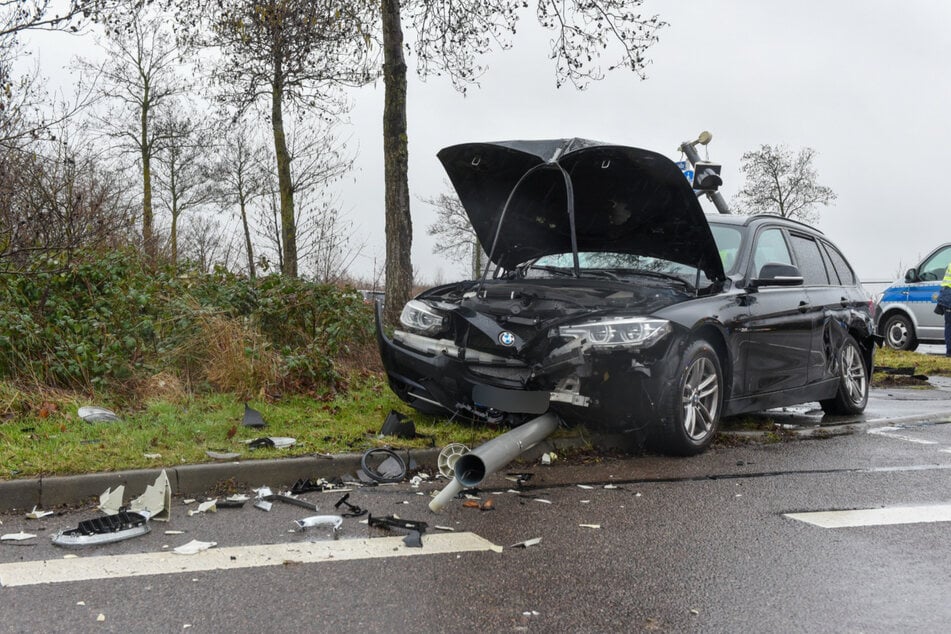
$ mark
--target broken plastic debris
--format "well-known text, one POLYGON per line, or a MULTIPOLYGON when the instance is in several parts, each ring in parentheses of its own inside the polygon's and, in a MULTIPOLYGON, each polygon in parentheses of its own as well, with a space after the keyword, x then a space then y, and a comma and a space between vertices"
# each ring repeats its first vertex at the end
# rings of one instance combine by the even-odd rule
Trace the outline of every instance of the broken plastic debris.
POLYGON ((123 505, 124 485, 120 485, 114 489, 109 488, 100 495, 100 501, 98 509, 108 515, 112 515, 117 514, 123 505))
POLYGON ((453 527, 436 525, 433 527, 438 530, 453 532, 456 530, 453 527))
POLYGON ((216 512, 218 499, 213 499, 204 502, 200 504, 197 509, 188 511, 188 515, 192 516, 196 514, 208 512, 216 512))
POLYGON ((250 449, 267 448, 276 448, 280 449, 287 448, 296 444, 296 439, 291 437, 259 437, 261 438, 252 439, 244 441, 250 449))
POLYGON ((270 511, 272 507, 272 503, 263 499, 259 499, 259 500, 255 502, 254 507, 264 511, 270 511))
POLYGON ((245 401, 244 408, 244 413, 241 425, 254 428, 262 428, 266 426, 266 424, 261 413, 250 407, 245 401))
POLYGON ((404 520, 393 515, 382 517, 373 517, 372 514, 368 517, 368 526, 373 527, 391 529, 400 529, 410 531, 403 541, 407 546, 421 548, 422 546, 422 535, 428 527, 428 523, 420 521, 404 520))
POLYGON ((331 526, 334 539, 337 539, 339 531, 343 522, 343 517, 336 515, 316 515, 293 521, 294 523, 302 532, 307 528, 318 526, 331 526))
POLYGON ((240 453, 234 452, 222 452, 211 450, 206 450, 206 455, 216 460, 232 460, 240 457, 240 453))
POLYGON ((367 511, 358 506, 348 502, 350 496, 349 492, 335 503, 334 508, 338 509, 342 506, 346 506, 347 511, 341 514, 344 517, 361 517, 367 513, 367 511))
POLYGON ((534 498, 534 501, 547 504, 552 504, 552 502, 550 500, 541 498, 534 498))
POLYGON ((549 452, 542 455, 541 460, 541 464, 546 465, 550 465, 553 461, 557 459, 557 455, 553 452, 549 452))
POLYGON ((144 457, 148 459, 160 459, 163 455, 159 453, 144 453, 143 456, 144 457))
POLYGON ((577 484, 578 488, 589 490, 594 488, 593 486, 581 484, 577 484))
POLYGON ((598 524, 579 524, 579 528, 580 527, 595 529, 600 529, 602 525, 598 524))
POLYGON ((619 489, 621 488, 616 485, 611 484, 607 484, 602 488, 612 490, 619 489))
POLYGON ((197 540, 193 540, 172 550, 174 553, 185 555, 193 555, 211 548, 217 545, 217 542, 205 542, 197 540))
POLYGON ((37 537, 35 534, 31 534, 21 531, 17 533, 11 533, 0 536, 0 541, 23 541, 37 537))
POLYGON ((52 537, 52 544, 63 547, 78 547, 116 542, 147 534, 151 529, 147 517, 135 512, 121 511, 114 515, 81 521, 76 529, 62 530, 52 537))
POLYGON ((106 619, 105 615, 101 613, 97 616, 97 622, 104 622, 106 619))
POLYGON ((26 513, 26 519, 39 519, 53 515, 55 513, 51 511, 37 511, 37 507, 35 505, 31 512, 26 513))
POLYGON ((319 509, 317 505, 287 494, 272 494, 265 497, 266 500, 271 502, 275 501, 279 501, 304 508, 313 511, 318 511, 319 509))
POLYGON ((522 541, 517 543, 510 546, 510 548, 514 548, 518 547, 525 548, 539 544, 543 538, 534 538, 522 541))
POLYGON ((143 494, 131 501, 129 507, 133 511, 153 520, 166 521, 170 520, 171 494, 171 486, 166 471, 163 469, 152 484, 147 486, 143 494))
POLYGON ((167 530, 163 533, 166 535, 178 535, 185 534, 185 531, 179 530, 167 530))
POLYGON ((437 467, 440 474, 445 478, 450 479, 454 479, 454 468, 456 460, 461 456, 467 454, 470 450, 466 445, 459 443, 450 443, 441 450, 437 458, 437 467))
POLYGON ((241 508, 251 498, 248 496, 239 494, 235 494, 217 502, 217 508, 241 508))
POLYGON ((110 410, 103 408, 92 406, 83 406, 78 409, 77 413, 80 418, 87 422, 115 422, 120 420, 116 414, 110 410))
POLYGON ((385 483, 392 483, 401 482, 407 474, 407 467, 405 462, 395 451, 385 448, 374 448, 365 452, 361 459, 361 471, 376 482, 385 483), (373 462, 380 456, 386 457, 379 465, 374 467, 373 462))

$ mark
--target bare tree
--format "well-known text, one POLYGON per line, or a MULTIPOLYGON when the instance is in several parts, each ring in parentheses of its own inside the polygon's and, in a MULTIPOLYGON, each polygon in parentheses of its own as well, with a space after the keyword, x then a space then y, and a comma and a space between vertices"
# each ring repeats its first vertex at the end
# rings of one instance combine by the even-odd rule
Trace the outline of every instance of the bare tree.
POLYGON ((0 259, 5 270, 17 269, 34 254, 69 255, 81 247, 118 246, 124 243, 134 220, 128 190, 119 174, 107 167, 101 159, 92 152, 90 140, 81 134, 57 129, 58 141, 51 146, 49 153, 40 153, 35 145, 29 151, 12 149, 0 150, 0 259))
MULTIPOLYGON (((504 49, 510 47, 522 9, 529 4, 522 0, 381 0, 384 97, 384 133, 386 229, 386 321, 395 323, 412 289, 412 267, 410 258, 412 233, 408 180, 408 154, 406 112, 406 65, 404 50, 412 50, 418 58, 417 71, 424 76, 435 73, 449 75, 457 88, 463 91, 485 71, 476 61, 495 44, 504 49), (405 21, 416 37, 410 45, 404 45, 403 25, 405 21)), ((647 60, 643 54, 657 39, 656 32, 665 25, 657 16, 643 16, 635 12, 643 0, 538 0, 534 10, 540 24, 553 32, 552 49, 557 85, 567 81, 580 88, 604 75, 600 63, 603 55, 615 55, 607 68, 625 67, 643 79, 647 60)))
POLYGON ((178 264, 178 228, 181 215, 190 209, 207 204, 214 200, 216 192, 211 179, 210 150, 210 128, 199 122, 194 113, 190 117, 184 110, 176 106, 165 112, 156 124, 157 137, 163 139, 155 156, 160 169, 155 172, 159 198, 170 215, 171 221, 169 236, 170 259, 173 265, 178 264))
POLYGON ((102 76, 99 92, 116 106, 99 119, 105 132, 116 140, 120 146, 136 153, 140 162, 142 185, 142 237, 146 256, 154 260, 158 251, 158 243, 154 223, 152 171, 152 162, 165 137, 156 124, 158 115, 174 96, 184 91, 185 85, 180 73, 180 56, 186 52, 176 45, 165 20, 161 16, 144 9, 133 9, 128 27, 111 31, 106 42, 107 61, 100 70, 88 63, 82 65, 85 72, 98 71, 102 76))
POLYGON ((275 154, 281 225, 281 271, 295 277, 298 272, 298 247, 291 154, 285 129, 285 111, 288 106, 316 107, 327 116, 334 116, 346 107, 337 90, 339 86, 364 84, 369 78, 362 62, 367 46, 363 31, 365 7, 357 0, 346 2, 338 0, 221 0, 215 25, 215 42, 224 54, 214 74, 226 97, 241 113, 263 100, 268 101, 275 154))
POLYGON ((436 209, 437 221, 427 228, 428 235, 439 238, 432 250, 438 254, 444 254, 452 260, 471 266, 471 274, 474 279, 480 275, 485 264, 485 254, 462 204, 454 193, 443 193, 434 198, 422 200, 436 209))
POLYGON ((216 266, 230 270, 238 263, 240 250, 237 246, 236 235, 233 226, 223 223, 220 218, 211 217, 207 214, 198 213, 190 216, 183 226, 182 237, 182 254, 203 272, 211 272, 216 266))
POLYGON ((239 121, 237 129, 232 129, 218 150, 219 154, 214 169, 216 177, 219 202, 226 207, 237 207, 237 215, 240 222, 248 273, 250 280, 256 279, 255 251, 249 219, 252 205, 259 197, 265 194, 266 171, 263 165, 267 159, 266 148, 255 141, 239 121))
POLYGON ((809 223, 815 223, 818 219, 818 205, 826 206, 836 199, 836 195, 831 188, 818 184, 816 170, 813 165, 815 151, 811 148, 802 148, 795 157, 789 148, 783 145, 772 146, 763 144, 758 150, 745 153, 742 157, 741 171, 745 174, 745 184, 734 198, 734 204, 741 212, 749 214, 771 214, 800 220, 809 223))

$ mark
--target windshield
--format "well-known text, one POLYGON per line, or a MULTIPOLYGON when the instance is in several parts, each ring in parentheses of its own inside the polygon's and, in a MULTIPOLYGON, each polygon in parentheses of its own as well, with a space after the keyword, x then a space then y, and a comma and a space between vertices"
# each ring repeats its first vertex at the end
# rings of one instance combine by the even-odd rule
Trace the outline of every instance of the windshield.
POLYGON ((731 274, 738 261, 737 256, 739 252, 743 234, 739 227, 728 225, 723 225, 711 224, 710 228, 717 246, 725 274, 731 274))
MULTIPOLYGON (((578 252, 579 273, 583 277, 623 280, 629 280, 634 277, 653 277, 682 282, 687 286, 692 287, 698 282, 698 268, 658 258, 611 252, 578 252)), ((543 256, 519 267, 520 276, 527 279, 566 277, 574 277, 574 263, 573 254, 569 252, 543 256)), ((705 286, 712 281, 700 271, 699 286, 705 286)))

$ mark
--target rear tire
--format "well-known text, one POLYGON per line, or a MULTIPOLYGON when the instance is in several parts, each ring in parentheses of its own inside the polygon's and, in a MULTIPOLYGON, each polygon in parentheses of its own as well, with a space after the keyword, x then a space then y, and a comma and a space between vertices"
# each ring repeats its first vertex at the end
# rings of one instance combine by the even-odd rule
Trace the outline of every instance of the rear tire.
POLYGON ((675 384, 666 400, 664 411, 659 412, 660 424, 659 449, 665 453, 684 456, 696 455, 706 450, 713 441, 719 429, 724 396, 723 391, 724 386, 721 365, 715 350, 706 340, 699 339, 690 343, 685 350, 675 378, 675 384))
POLYGON ((838 361, 839 385, 835 397, 819 402, 825 413, 832 415, 853 415, 863 413, 868 399, 870 379, 861 350, 853 337, 847 336, 839 351, 838 361))
POLYGON ((896 314, 891 316, 886 320, 883 332, 887 345, 894 349, 900 350, 913 351, 917 349, 918 343, 911 320, 905 314, 896 314))

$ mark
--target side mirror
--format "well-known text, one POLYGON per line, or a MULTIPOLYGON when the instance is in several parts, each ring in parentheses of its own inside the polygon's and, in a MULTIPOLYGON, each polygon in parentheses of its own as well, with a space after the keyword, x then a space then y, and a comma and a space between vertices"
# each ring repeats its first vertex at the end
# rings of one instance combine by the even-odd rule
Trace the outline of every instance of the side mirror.
POLYGON ((766 286, 795 286, 802 285, 804 281, 800 271, 796 266, 788 264, 778 263, 767 263, 760 269, 758 277, 751 280, 751 284, 755 288, 766 286))
POLYGON ((914 283, 920 281, 917 270, 915 268, 911 268, 906 271, 904 278, 905 282, 910 283, 914 283))

